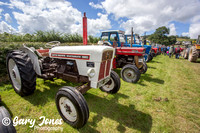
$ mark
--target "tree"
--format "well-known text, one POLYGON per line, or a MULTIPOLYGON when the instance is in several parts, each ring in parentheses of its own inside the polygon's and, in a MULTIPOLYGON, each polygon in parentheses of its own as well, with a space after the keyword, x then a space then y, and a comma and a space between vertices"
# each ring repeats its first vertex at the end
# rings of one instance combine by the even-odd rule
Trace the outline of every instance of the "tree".
POLYGON ((175 44, 176 42, 176 36, 169 36, 168 39, 170 44, 175 44))
POLYGON ((175 44, 176 40, 176 36, 168 36, 169 32, 170 32, 169 28, 167 28, 164 26, 157 28, 155 32, 153 32, 155 33, 151 35, 148 37, 148 41, 149 40, 154 43, 162 44, 167 45, 175 44))

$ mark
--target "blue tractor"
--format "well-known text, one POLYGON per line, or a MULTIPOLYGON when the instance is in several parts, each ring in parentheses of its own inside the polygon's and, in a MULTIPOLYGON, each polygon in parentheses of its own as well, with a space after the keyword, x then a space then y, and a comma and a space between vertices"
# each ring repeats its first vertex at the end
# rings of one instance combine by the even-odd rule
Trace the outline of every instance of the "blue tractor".
MULTIPOLYGON (((129 45, 128 47, 128 45, 125 40, 125 35, 124 37, 125 32, 120 30, 111 30, 107 31, 102 31, 101 37, 100 39, 103 43, 103 45, 106 45, 114 47, 126 47, 126 48, 131 46, 129 45)), ((144 74, 147 70, 147 65, 145 61, 143 59, 143 56, 142 59, 141 57, 142 61, 139 62, 143 62, 142 63, 141 67, 137 66, 140 72, 140 73, 144 74)), ((141 47, 142 49, 142 45, 138 45, 137 49, 138 47, 141 47)), ((136 48, 135 46, 131 48, 136 48)), ((143 47, 144 49, 146 48, 144 47, 143 47)), ((139 52, 137 50, 135 51, 139 52)), ((134 52, 133 50, 132 52, 134 52)), ((136 52, 135 54, 137 54, 136 52)))
MULTIPOLYGON (((152 46, 150 45, 142 45, 142 41, 140 41, 140 39, 139 35, 133 34, 133 42, 132 47, 143 47, 147 50, 145 51, 146 55, 144 57, 146 62, 148 62, 154 58, 151 56, 151 50, 152 46)), ((124 46, 127 47, 131 47, 131 35, 125 35, 125 42, 124 46)))

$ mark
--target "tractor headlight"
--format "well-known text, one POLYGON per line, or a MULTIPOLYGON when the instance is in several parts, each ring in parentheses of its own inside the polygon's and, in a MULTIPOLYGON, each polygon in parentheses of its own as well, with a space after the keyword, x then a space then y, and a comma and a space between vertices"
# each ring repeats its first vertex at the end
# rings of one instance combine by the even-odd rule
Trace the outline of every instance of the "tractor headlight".
POLYGON ((95 70, 92 68, 91 68, 87 71, 87 75, 91 78, 95 76, 95 70))

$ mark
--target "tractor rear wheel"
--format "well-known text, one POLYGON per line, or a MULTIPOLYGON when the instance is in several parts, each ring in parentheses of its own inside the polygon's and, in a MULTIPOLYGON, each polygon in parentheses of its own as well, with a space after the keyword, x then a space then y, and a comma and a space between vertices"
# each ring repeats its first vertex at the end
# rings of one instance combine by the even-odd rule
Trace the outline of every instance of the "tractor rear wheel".
POLYGON ((12 119, 7 109, 3 106, 1 106, 0 109, 0 133, 16 133, 16 130, 14 126, 13 125, 12 119))
POLYGON ((19 50, 15 50, 8 53, 6 61, 7 63, 7 69, 9 76, 10 79, 12 83, 12 85, 16 93, 17 93, 21 96, 26 96, 31 94, 34 92, 36 84, 36 74, 33 68, 33 65, 30 58, 27 53, 24 52, 19 50))
POLYGON ((198 58, 199 54, 196 48, 194 47, 196 46, 192 46, 190 49, 189 54, 189 58, 187 59, 191 62, 196 62, 196 61, 198 58))
POLYGON ((189 55, 190 48, 187 48, 184 53, 184 59, 188 59, 188 55, 189 55))
POLYGON ((139 69, 141 74, 147 73, 146 72, 148 67, 147 66, 146 62, 143 62, 143 66, 139 69))
POLYGON ((59 113, 63 120, 70 125, 75 128, 80 128, 84 126, 86 124, 89 117, 89 111, 88 106, 86 102, 86 101, 82 95, 78 90, 73 87, 66 86, 59 89, 59 90, 56 95, 56 105, 59 113))
POLYGON ((184 59, 184 57, 186 50, 185 48, 181 53, 181 55, 184 59))
POLYGON ((100 87, 101 90, 108 93, 114 94, 118 92, 120 88, 121 85, 120 78, 116 72, 112 70, 110 76, 111 77, 110 81, 107 82, 104 86, 100 87))
POLYGON ((121 76, 123 80, 127 82, 134 83, 138 82, 138 81, 140 78, 141 74, 138 68, 134 65, 128 64, 129 65, 125 65, 122 69, 121 72, 121 76))

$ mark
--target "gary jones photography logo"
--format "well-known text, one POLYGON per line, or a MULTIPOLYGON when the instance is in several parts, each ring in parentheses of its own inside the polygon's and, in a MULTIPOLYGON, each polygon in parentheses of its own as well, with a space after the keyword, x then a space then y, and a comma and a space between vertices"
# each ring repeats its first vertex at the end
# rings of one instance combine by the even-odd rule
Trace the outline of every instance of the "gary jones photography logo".
POLYGON ((63 123, 63 120, 61 119, 51 119, 47 118, 44 116, 39 117, 38 123, 36 119, 21 119, 17 116, 15 116, 13 120, 13 122, 11 122, 12 120, 8 117, 3 118, 2 121, 1 121, 4 126, 10 126, 8 125, 13 124, 13 126, 29 125, 29 127, 34 129, 35 130, 46 131, 44 130, 49 131, 61 131, 62 133, 63 129, 64 128, 60 127, 63 123))

